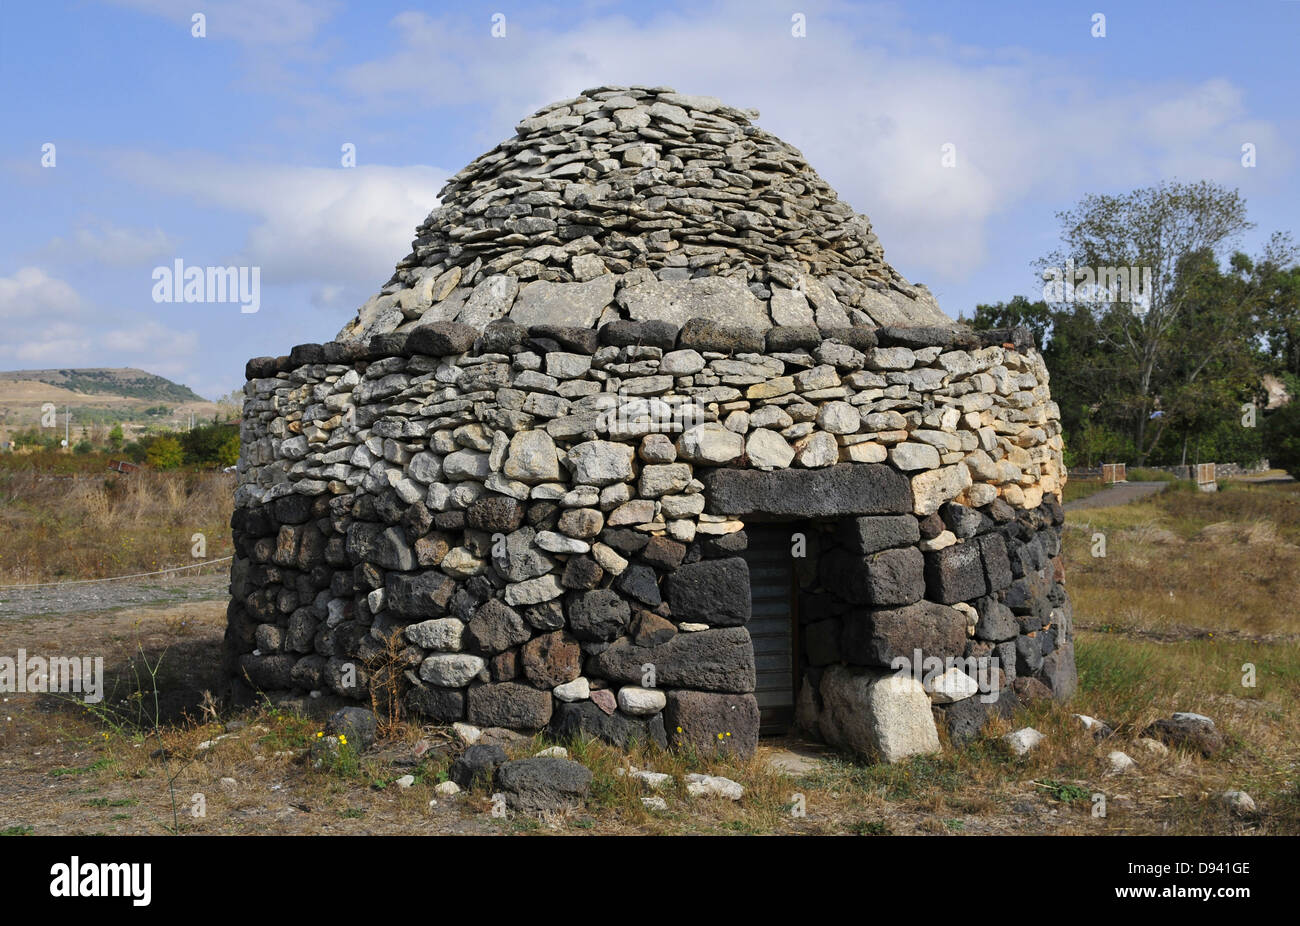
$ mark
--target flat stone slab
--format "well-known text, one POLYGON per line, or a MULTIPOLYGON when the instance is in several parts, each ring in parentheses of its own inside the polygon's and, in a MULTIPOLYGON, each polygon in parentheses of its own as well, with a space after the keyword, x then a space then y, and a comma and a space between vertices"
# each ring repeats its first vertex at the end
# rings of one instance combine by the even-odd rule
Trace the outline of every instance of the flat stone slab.
POLYGON ((704 482, 708 513, 728 515, 768 515, 782 517, 829 517, 909 513, 912 509, 911 489, 907 479, 891 467, 881 464, 844 463, 816 470, 781 470, 766 472, 736 469, 716 469, 698 477, 704 482))
POLYGON ((639 321, 656 320, 668 322, 681 327, 691 318, 704 318, 721 325, 763 332, 772 326, 765 307, 743 283, 732 277, 702 277, 680 281, 653 281, 626 288, 618 297, 632 319, 639 321))
POLYGON ((811 774, 821 770, 824 764, 821 759, 813 755, 784 748, 776 748, 766 757, 765 764, 766 768, 774 773, 791 777, 798 777, 811 774))

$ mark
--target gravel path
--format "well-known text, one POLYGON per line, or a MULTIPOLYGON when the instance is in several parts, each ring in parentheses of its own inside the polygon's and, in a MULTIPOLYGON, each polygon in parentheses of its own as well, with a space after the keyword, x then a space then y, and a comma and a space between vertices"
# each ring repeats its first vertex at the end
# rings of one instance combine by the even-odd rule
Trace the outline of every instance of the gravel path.
POLYGON ((1114 485, 1081 499, 1077 499, 1068 503, 1063 506, 1066 511, 1088 508, 1110 507, 1124 505, 1163 491, 1170 483, 1159 481, 1153 482, 1132 482, 1114 485))
POLYGON ((226 568, 205 575, 177 577, 160 576, 154 579, 112 580, 100 582, 76 584, 69 583, 23 589, 0 589, 0 618, 22 617, 55 613, 74 613, 107 611, 126 607, 176 604, 191 601, 205 601, 224 597, 228 594, 229 574, 226 568))

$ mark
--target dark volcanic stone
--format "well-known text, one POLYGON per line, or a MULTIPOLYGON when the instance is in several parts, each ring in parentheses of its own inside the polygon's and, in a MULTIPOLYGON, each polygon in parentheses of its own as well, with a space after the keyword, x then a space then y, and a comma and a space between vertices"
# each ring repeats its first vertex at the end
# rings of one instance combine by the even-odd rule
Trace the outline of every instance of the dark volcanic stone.
POLYGON ((893 515, 889 516, 870 516, 841 519, 837 525, 837 539, 852 551, 863 554, 873 553, 889 548, 914 544, 921 538, 917 519, 911 515, 893 515))
POLYGON ((716 626, 737 626, 745 624, 751 617, 750 580, 748 566, 742 558, 734 558, 707 560, 682 566, 669 576, 666 581, 669 604, 677 621, 697 621, 716 626))
POLYGON ((602 326, 597 333, 601 344, 616 346, 629 346, 638 345, 658 347, 666 351, 673 350, 679 333, 677 327, 666 321, 648 321, 642 322, 623 320, 618 320, 602 326))
POLYGON ((733 556, 743 553, 748 547, 748 537, 744 529, 730 534, 718 536, 710 536, 706 535, 701 545, 702 554, 706 558, 720 558, 733 556))
POLYGON ((841 642, 842 658, 850 664, 889 667, 895 658, 902 657, 912 662, 918 649, 927 657, 956 658, 963 654, 966 643, 966 616, 955 609, 929 601, 920 601, 901 608, 869 610, 851 612, 844 620, 841 642))
POLYGON ((521 502, 508 496, 493 495, 476 500, 466 511, 466 523, 469 527, 487 531, 508 533, 514 531, 522 524, 525 508, 521 502))
POLYGON ((254 688, 271 691, 289 689, 294 687, 291 673, 297 660, 294 655, 282 653, 266 655, 243 654, 239 658, 239 667, 241 676, 246 676, 247 680, 254 688))
POLYGON ((589 792, 593 773, 579 763, 558 757, 535 757, 507 762, 496 769, 494 780, 496 787, 504 793, 507 805, 514 810, 529 813, 579 808, 583 805, 589 792))
POLYGON ((689 318, 684 324, 678 338, 679 347, 694 349, 698 351, 715 351, 727 353, 762 353, 764 349, 764 336, 762 332, 749 328, 719 324, 709 318, 689 318))
POLYGON ((999 642, 1012 639, 1019 633, 1019 623, 1010 608, 993 596, 987 596, 975 600, 974 604, 979 618, 976 627, 976 638, 980 640, 999 642))
POLYGON ((386 607, 398 615, 409 618, 423 618, 440 616, 446 612, 448 604, 457 587, 455 581, 440 572, 427 571, 413 574, 389 573, 386 578, 386 607))
POLYGON ((582 590, 588 590, 596 588, 604 576, 604 571, 596 561, 591 556, 583 555, 571 556, 566 564, 561 580, 562 586, 569 589, 582 590))
POLYGON ((443 688, 420 683, 412 685, 406 695, 406 705, 411 711, 429 718, 436 723, 448 724, 463 720, 465 712, 464 690, 443 688))
POLYGON ((866 352, 876 348, 878 341, 875 330, 862 326, 850 326, 848 327, 830 327, 819 330, 824 339, 832 339, 860 351, 866 352))
POLYGON ((1209 757, 1220 751, 1225 746, 1225 739, 1209 718, 1201 719, 1188 715, 1176 715, 1169 718, 1157 720, 1146 728, 1143 734, 1171 746, 1188 748, 1201 752, 1205 757, 1209 757))
MULTIPOLYGON (((976 509, 953 502, 946 502, 940 508, 938 513, 946 526, 958 539, 968 539, 973 537, 985 528, 986 517, 976 509)), ((987 523, 991 527, 991 518, 987 523)))
POLYGON ((358 361, 366 359, 367 353, 365 344, 360 342, 344 342, 332 341, 321 344, 324 363, 352 365, 358 361))
POLYGON ((656 684, 662 687, 677 687, 736 693, 753 692, 755 684, 755 667, 753 647, 747 630, 742 627, 728 627, 699 632, 679 633, 666 643, 652 647, 637 646, 626 639, 617 640, 605 650, 589 659, 588 674, 615 682, 639 685, 642 679, 642 666, 649 662, 656 668, 656 684))
POLYGON ((814 666, 828 665, 841 661, 840 636, 842 628, 841 620, 833 618, 809 624, 804 628, 804 643, 803 654, 809 663, 814 666))
POLYGON ((1074 653, 1074 644, 1072 640, 1066 640, 1045 656, 1039 675, 1050 688, 1055 699, 1065 701, 1073 697, 1077 691, 1078 681, 1074 653))
POLYGON ((434 523, 437 528, 442 531, 460 531, 464 529, 465 525, 465 510, 449 510, 451 511, 439 512, 434 515, 434 523))
POLYGON ((624 555, 636 554, 648 544, 650 538, 645 533, 627 528, 614 528, 604 530, 600 535, 600 540, 624 555))
POLYGON ((571 595, 567 607, 570 627, 578 638, 584 640, 609 642, 617 638, 628 624, 631 613, 628 603, 614 590, 603 589, 571 595))
POLYGON ((415 569, 416 561, 414 552, 401 529, 368 522, 355 522, 349 526, 346 537, 346 548, 350 561, 355 564, 368 563, 380 568, 401 571, 415 569))
POLYGON ((545 727, 550 719, 552 708, 552 698, 550 693, 519 682, 502 682, 471 687, 468 691, 467 716, 469 722, 479 726, 495 726, 517 729, 537 730, 545 727))
POLYGON ((531 630, 516 611, 498 599, 492 598, 484 602, 476 611, 467 628, 470 641, 481 653, 496 654, 527 641, 531 636, 531 630))
POLYGON ((377 719, 373 710, 360 707, 344 707, 334 713, 327 722, 327 731, 332 734, 341 734, 346 736, 350 744, 354 745, 362 752, 375 742, 377 730, 377 719))
POLYGON ((635 630, 632 636, 633 642, 641 646, 656 646, 666 642, 674 637, 678 632, 676 626, 665 618, 650 611, 640 609, 635 616, 635 630))
POLYGON ((880 607, 900 606, 919 601, 925 594, 925 561, 921 551, 914 547, 899 547, 864 556, 841 549, 835 549, 824 555, 819 568, 823 584, 848 601, 880 607))
POLYGON ((390 357, 409 356, 407 346, 408 334, 404 332, 392 332, 374 336, 367 341, 367 353, 371 358, 378 359, 390 357))
POLYGON ((567 326, 535 325, 528 328, 530 337, 554 340, 565 351, 590 355, 595 353, 599 346, 598 332, 592 329, 567 326))
POLYGON ((975 541, 966 541, 924 555, 926 597, 947 604, 972 600, 986 594, 988 590, 983 563, 980 556, 980 544, 975 541))
POLYGON ((531 640, 521 648, 521 658, 524 674, 534 686, 548 691, 558 685, 572 681, 580 676, 582 654, 578 642, 566 632, 554 631, 531 640))
POLYGON ((878 329, 876 333, 880 346, 885 347, 901 346, 915 349, 936 346, 949 350, 956 348, 968 349, 977 348, 981 345, 980 338, 972 332, 960 328, 943 326, 917 326, 913 327, 888 326, 878 329))
POLYGON ((1051 689, 1041 681, 1035 678, 1027 676, 1016 677, 1012 687, 1021 702, 1026 703, 1037 701, 1050 700, 1052 696, 1051 689))
POLYGON ((766 347, 768 353, 787 353, 802 349, 811 350, 817 347, 823 339, 820 331, 814 326, 778 326, 768 329, 765 335, 766 347))
POLYGON ((281 524, 302 524, 310 518, 312 501, 308 496, 293 494, 276 499, 273 506, 275 520, 281 524))
POLYGON ((565 622, 563 607, 557 599, 539 604, 530 606, 524 611, 524 617, 533 628, 540 631, 546 631, 559 629, 563 627, 565 622))
POLYGON ((855 515, 900 514, 911 512, 913 504, 909 480, 896 470, 884 464, 841 463, 830 467, 810 470, 789 469, 766 472, 745 469, 717 468, 698 476, 704 485, 709 513, 730 515, 763 514, 788 517, 837 517, 855 515))
POLYGON ((406 343, 408 353, 436 356, 458 355, 470 350, 479 336, 478 330, 471 326, 449 321, 439 321, 420 325, 410 330, 406 343))
POLYGON ((983 702, 984 692, 937 709, 947 730, 950 742, 955 746, 962 746, 978 737, 989 718, 995 715, 1009 719, 1020 704, 1012 688, 1004 688, 998 692, 996 700, 991 703, 983 702))
POLYGON ((689 744, 700 751, 729 753, 745 757, 753 755, 758 743, 760 716, 756 698, 751 694, 724 694, 686 690, 668 691, 665 713, 665 725, 670 734, 670 740, 674 745, 689 744))
POLYGON ((453 761, 448 770, 448 777, 462 788, 469 789, 479 785, 486 785, 491 782, 496 768, 509 760, 505 752, 499 745, 474 745, 467 748, 463 754, 453 761))
POLYGON ((920 537, 927 540, 935 538, 945 530, 946 526, 937 513, 933 513, 921 519, 918 522, 920 537))
POLYGON ((245 369, 246 380, 269 378, 274 377, 278 371, 277 357, 257 357, 247 361, 245 369))
POLYGON ((990 593, 996 593, 1010 586, 1013 580, 1004 537, 998 533, 990 533, 979 537, 978 542, 986 580, 990 593))
POLYGON ((509 649, 492 657, 488 663, 491 680, 496 682, 511 681, 519 676, 519 651, 515 649, 509 649))
POLYGON ((641 557, 649 564, 660 570, 668 571, 676 569, 682 562, 686 553, 685 545, 665 537, 652 537, 641 552, 641 557))
POLYGON ((631 717, 620 712, 606 713, 593 701, 582 701, 570 703, 557 703, 547 732, 556 739, 596 738, 621 748, 626 748, 633 742, 652 743, 666 749, 667 743, 662 714, 657 714, 648 719, 631 717))
POLYGON ((478 350, 483 353, 513 354, 528 336, 527 328, 507 319, 500 319, 486 325, 481 336, 476 343, 478 350))
POLYGON ((1041 643, 1033 632, 1018 636, 1015 640, 1016 654, 1016 677, 1033 674, 1041 668, 1043 660, 1041 643))
POLYGON ((1001 524, 1005 524, 1014 520, 1015 516, 1015 511, 1010 504, 1000 497, 997 498, 983 509, 995 523, 1001 524))
POLYGON ((662 602, 657 576, 654 569, 648 565, 636 563, 627 567, 614 581, 614 588, 626 595, 651 607, 655 607, 662 602))

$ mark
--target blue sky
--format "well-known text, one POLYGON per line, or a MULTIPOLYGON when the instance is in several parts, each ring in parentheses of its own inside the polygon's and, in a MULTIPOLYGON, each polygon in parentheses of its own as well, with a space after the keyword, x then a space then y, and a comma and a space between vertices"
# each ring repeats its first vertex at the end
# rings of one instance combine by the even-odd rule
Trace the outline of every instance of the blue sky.
POLYGON ((1300 82, 1297 78, 1300 1, 1248 0, 1232 4, 1187 2, 863 3, 348 3, 299 0, 87 0, 7 4, 0 30, 0 196, 6 220, 0 228, 0 369, 60 366, 138 366, 186 383, 211 398, 241 386, 244 360, 330 337, 390 275, 447 176, 513 132, 513 124, 540 106, 599 84, 662 84, 761 110, 759 124, 795 145, 854 208, 870 216, 891 263, 910 279, 928 284, 950 316, 1038 288, 1029 265, 1057 243, 1056 213, 1090 192, 1120 192, 1166 179, 1210 179, 1242 190, 1258 228, 1240 243, 1252 252, 1276 229, 1300 233, 1300 82), (179 259, 192 266, 241 264, 261 267, 261 309, 249 314, 230 304, 157 304, 151 299, 153 269, 179 259), (341 167, 341 145, 356 145, 357 167, 341 167), (206 15, 206 38, 191 36, 191 15, 206 15), (943 144, 956 146, 956 168, 940 167, 943 144), (1256 145, 1256 167, 1241 166, 1243 143, 1256 145), (806 38, 791 36, 793 14, 806 17, 806 38), (505 37, 491 36, 493 14, 505 14, 505 37), (40 164, 45 144, 55 144, 55 167, 40 164), (1091 35, 1097 12, 1105 15, 1105 37, 1091 35))

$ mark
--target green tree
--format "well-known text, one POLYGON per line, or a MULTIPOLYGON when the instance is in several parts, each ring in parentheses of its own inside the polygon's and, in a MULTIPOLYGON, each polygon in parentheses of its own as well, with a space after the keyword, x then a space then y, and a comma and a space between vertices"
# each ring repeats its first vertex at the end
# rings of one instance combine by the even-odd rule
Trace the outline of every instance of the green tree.
POLYGON ((184 463, 184 453, 180 442, 170 436, 164 435, 158 437, 151 441, 146 450, 146 459, 150 466, 162 470, 175 469, 184 463))
MULTIPOLYGON (((1293 399, 1285 404, 1265 414, 1261 423, 1263 446, 1271 466, 1285 470, 1294 477, 1300 480, 1300 400, 1293 399)), ((1289 390, 1294 390, 1300 383, 1293 376, 1288 384, 1289 390)))
POLYGON ((113 426, 108 435, 108 441, 111 449, 115 452, 121 450, 125 438, 124 431, 120 423, 113 426))
MULTIPOLYGON (((1039 262, 1040 269, 1064 276, 1068 267, 1087 268, 1098 276, 1076 289, 1077 278, 1064 280, 1059 290, 1045 292, 1045 301, 1066 309, 1073 303, 1086 308, 1096 322, 1096 333, 1108 349, 1122 361, 1114 367, 1113 397, 1131 433, 1136 465, 1144 464, 1167 427, 1159 422, 1168 411, 1160 406, 1163 364, 1176 352, 1193 347, 1178 336, 1191 329, 1183 324, 1198 283, 1196 276, 1215 261, 1188 260, 1193 254, 1218 258, 1238 235, 1252 227, 1241 194, 1208 181, 1163 183, 1121 195, 1088 195, 1070 210, 1057 214, 1061 224, 1062 247, 1039 262), (1129 282, 1136 294, 1126 302, 1117 301, 1113 289, 1101 281, 1102 268, 1135 268, 1139 280, 1129 282)), ((1219 339, 1195 344, 1200 354, 1211 354, 1233 345, 1219 339)), ((1194 328, 1204 336, 1204 326, 1194 328)))
POLYGON ((236 465, 238 461, 240 452, 240 441, 237 434, 228 438, 219 448, 217 452, 216 462, 222 467, 226 467, 236 465))

